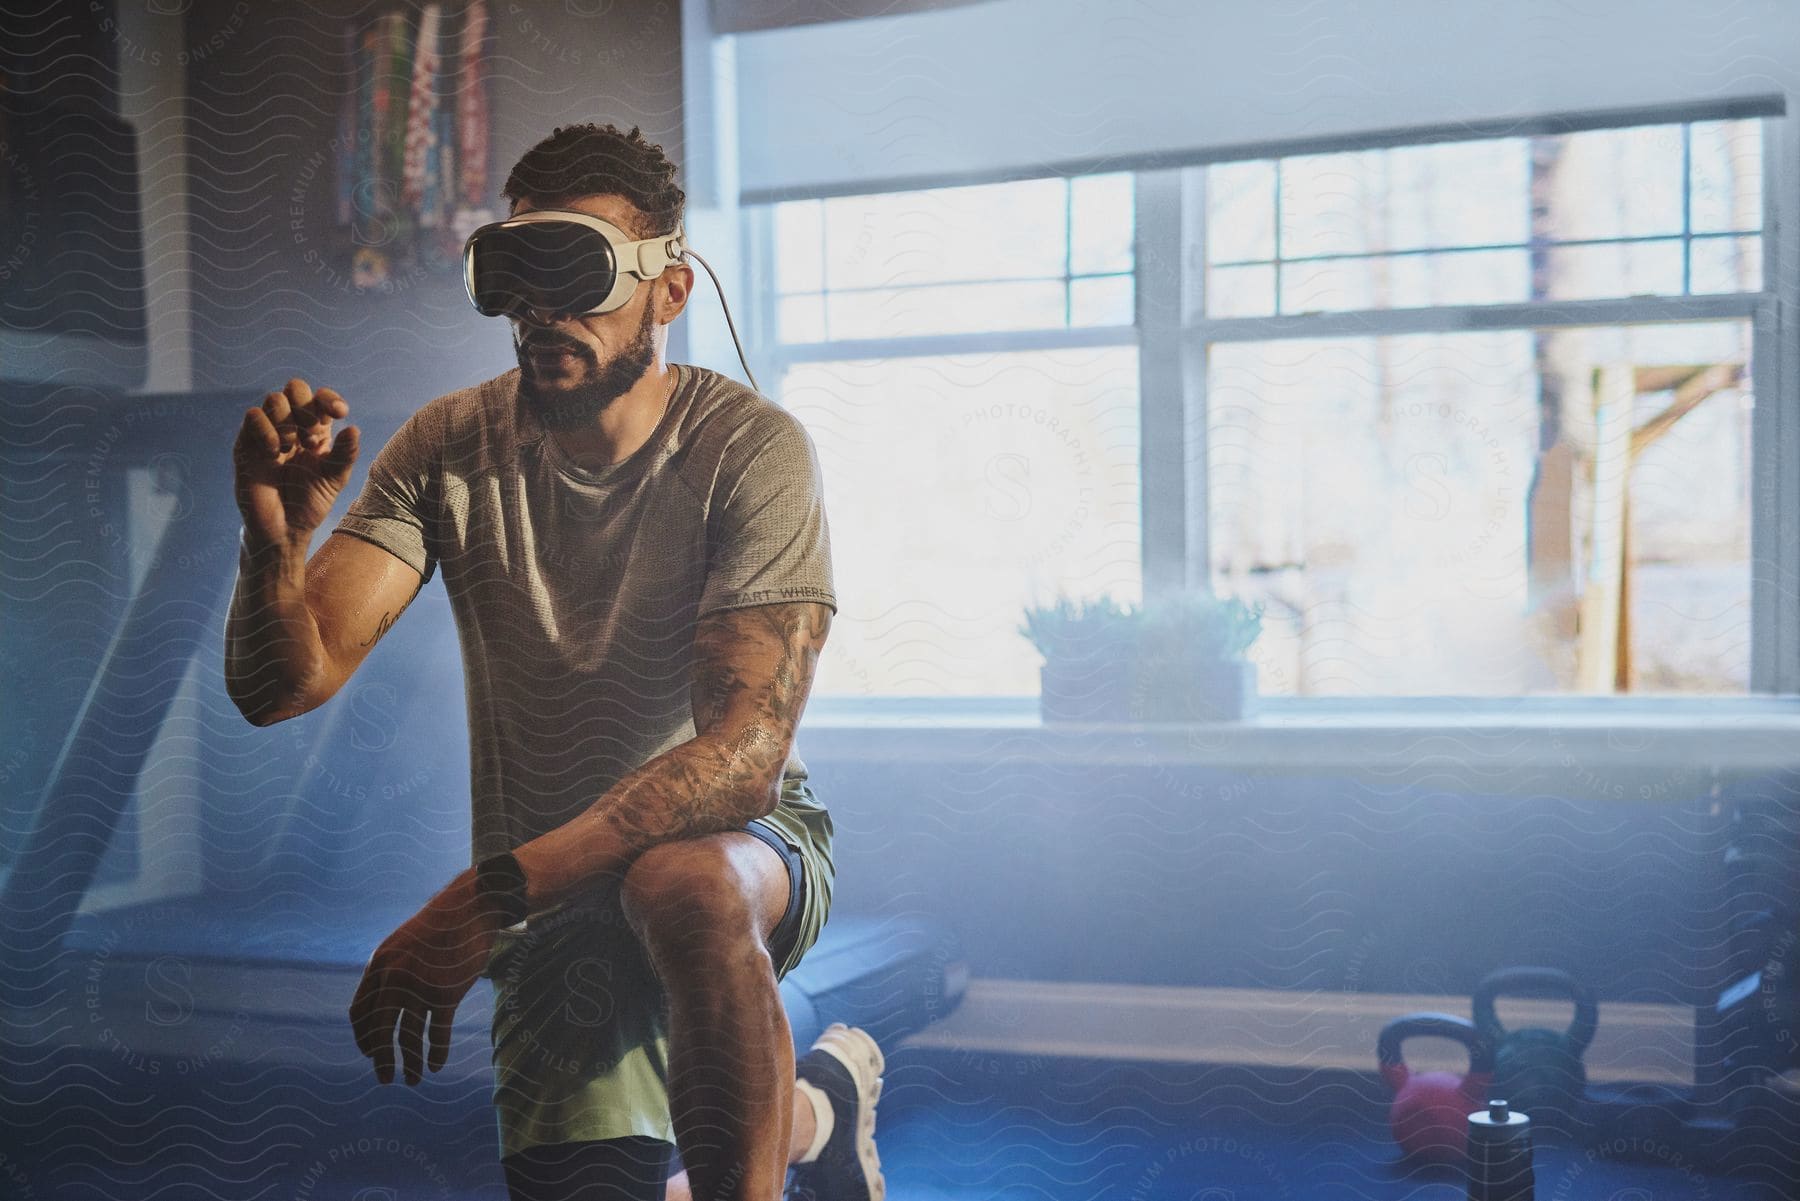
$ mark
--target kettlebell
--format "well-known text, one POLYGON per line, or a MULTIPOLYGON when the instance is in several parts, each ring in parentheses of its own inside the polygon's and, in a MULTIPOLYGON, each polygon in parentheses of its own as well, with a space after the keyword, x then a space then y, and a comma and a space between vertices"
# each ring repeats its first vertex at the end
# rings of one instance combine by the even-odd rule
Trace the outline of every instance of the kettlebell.
POLYGON ((1452 1014, 1421 1012, 1394 1018, 1383 1027, 1378 1038, 1377 1063, 1380 1074, 1394 1094, 1389 1113, 1390 1128, 1404 1156, 1426 1162, 1463 1164, 1467 1153, 1467 1114, 1485 1106, 1492 1078, 1494 1050, 1472 1021, 1452 1014), (1403 1060, 1403 1045, 1408 1039, 1427 1036, 1448 1038, 1463 1044, 1469 1051, 1470 1071, 1460 1076, 1446 1072, 1412 1072, 1403 1060))
POLYGON ((1591 990, 1564 971, 1545 967, 1514 967, 1494 971, 1480 981, 1471 1000, 1475 1026, 1494 1049, 1494 1094, 1508 1098, 1514 1108, 1530 1114, 1538 1127, 1573 1134, 1585 1124, 1586 1077, 1583 1056, 1597 1030, 1597 1005, 1591 990), (1574 1017, 1565 1032, 1528 1026, 1509 1032, 1497 1018, 1495 999, 1502 994, 1567 996, 1574 1004, 1574 1017))

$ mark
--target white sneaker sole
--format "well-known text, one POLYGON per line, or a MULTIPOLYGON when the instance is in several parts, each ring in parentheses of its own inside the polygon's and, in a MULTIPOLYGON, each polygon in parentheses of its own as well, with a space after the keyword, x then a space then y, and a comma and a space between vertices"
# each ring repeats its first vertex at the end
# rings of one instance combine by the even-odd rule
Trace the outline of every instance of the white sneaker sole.
POLYGON ((859 1101, 859 1127, 855 1134, 856 1151, 871 1201, 882 1201, 885 1196, 885 1182, 874 1140, 876 1103, 882 1091, 885 1059, 877 1043, 865 1030, 834 1021, 815 1041, 814 1047, 825 1051, 841 1062, 857 1084, 859 1101))

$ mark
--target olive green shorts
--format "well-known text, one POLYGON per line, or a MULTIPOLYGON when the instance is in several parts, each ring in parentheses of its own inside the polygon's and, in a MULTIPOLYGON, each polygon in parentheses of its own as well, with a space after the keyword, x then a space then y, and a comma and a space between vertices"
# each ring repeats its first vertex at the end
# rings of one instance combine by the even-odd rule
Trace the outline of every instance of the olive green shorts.
MULTIPOLYGON (((502 1158, 536 1145, 644 1136, 675 1142, 667 1088, 669 1058, 666 997, 638 937, 622 917, 616 883, 593 896, 532 915, 523 927, 500 932, 483 974, 495 985, 492 1031, 494 1094, 502 1158)), ((801 916, 791 950, 775 965, 777 980, 785 977, 818 939, 828 915, 834 877, 831 818, 801 777, 785 779, 778 809, 758 820, 796 851, 804 870, 800 890, 801 916)))

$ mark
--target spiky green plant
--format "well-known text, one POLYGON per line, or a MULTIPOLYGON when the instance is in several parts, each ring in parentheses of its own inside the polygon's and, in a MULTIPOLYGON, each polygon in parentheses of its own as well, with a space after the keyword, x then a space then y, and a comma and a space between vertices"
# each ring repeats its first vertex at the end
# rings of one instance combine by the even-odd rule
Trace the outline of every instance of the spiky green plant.
POLYGON ((1221 597, 1207 591, 1189 591, 1167 598, 1157 598, 1146 605, 1138 625, 1138 651, 1148 661, 1224 662, 1240 659, 1261 633, 1263 605, 1250 605, 1234 597, 1221 597))
POLYGON ((1237 660, 1261 633, 1263 607, 1202 591, 1190 591, 1135 607, 1123 605, 1107 596, 1083 603, 1060 593, 1051 605, 1027 607, 1019 630, 1047 660, 1134 656, 1152 662, 1204 662, 1237 660))
POLYGON ((1018 631, 1029 639, 1047 661, 1111 658, 1121 660, 1132 652, 1137 625, 1137 611, 1106 596, 1083 602, 1059 593, 1051 605, 1028 607, 1018 631))

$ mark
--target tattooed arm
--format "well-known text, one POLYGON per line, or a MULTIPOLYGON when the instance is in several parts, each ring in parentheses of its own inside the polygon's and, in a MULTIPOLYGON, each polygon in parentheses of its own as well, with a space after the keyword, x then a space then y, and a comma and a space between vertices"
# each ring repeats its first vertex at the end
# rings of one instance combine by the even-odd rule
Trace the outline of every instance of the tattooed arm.
POLYGON ((527 879, 527 901, 533 911, 558 903, 607 873, 621 875, 639 853, 663 841, 736 829, 776 808, 783 771, 830 626, 832 609, 820 602, 795 602, 722 610, 703 616, 697 624, 691 692, 697 735, 631 772, 571 822, 519 847, 515 853, 527 879))
POLYGON ((240 548, 240 568, 226 626, 225 661, 228 694, 249 722, 263 727, 307 712, 333 697, 423 586, 420 573, 388 551, 353 536, 334 532, 308 563, 304 543, 243 543, 240 548))

